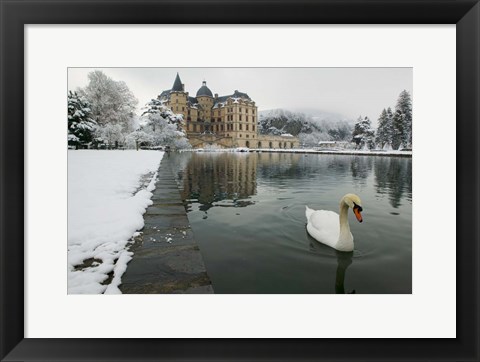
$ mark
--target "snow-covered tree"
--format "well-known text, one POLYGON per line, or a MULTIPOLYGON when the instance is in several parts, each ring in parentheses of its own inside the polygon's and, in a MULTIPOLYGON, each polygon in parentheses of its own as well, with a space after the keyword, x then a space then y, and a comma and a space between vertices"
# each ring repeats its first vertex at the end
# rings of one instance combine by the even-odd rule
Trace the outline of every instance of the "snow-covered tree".
POLYGON ((92 118, 90 105, 87 100, 80 96, 75 92, 69 91, 67 98, 68 100, 68 144, 73 145, 77 147, 81 144, 91 143, 94 131, 97 123, 92 118))
POLYGON ((149 134, 145 132, 140 130, 136 130, 128 135, 126 138, 127 143, 129 146, 133 146, 138 150, 141 145, 144 144, 148 144, 152 143, 153 139, 153 137, 149 134))
POLYGON ((412 147, 412 102, 410 94, 405 90, 400 93, 395 109, 394 122, 394 132, 396 136, 395 143, 399 142, 399 146, 401 144, 405 147, 412 147))
POLYGON ((351 125, 348 123, 344 121, 338 121, 331 125, 332 128, 328 129, 328 133, 330 137, 330 140, 335 141, 339 141, 348 140, 350 135, 351 135, 352 129, 351 125))
POLYGON ((391 147, 392 142, 393 130, 393 114, 391 109, 389 106, 388 110, 384 109, 383 110, 378 120, 378 125, 376 135, 376 142, 378 146, 382 148, 387 147, 391 147))
POLYGON ((186 136, 183 126, 183 115, 173 113, 169 108, 165 106, 158 100, 151 100, 146 106, 146 110, 144 111, 140 120, 140 130, 145 132, 152 137, 151 142, 152 146, 169 146, 178 149, 191 147, 186 136))
POLYGON ((360 116, 354 126, 354 129, 352 135, 352 141, 357 144, 357 148, 362 149, 366 147, 370 149, 374 148, 375 144, 375 130, 372 128, 370 119, 367 117, 363 118, 360 116))
POLYGON ((118 146, 119 143, 124 143, 125 139, 125 135, 122 128, 121 124, 107 124, 102 126, 98 126, 95 132, 95 136, 105 142, 108 148, 112 148, 118 146))
MULTIPOLYGON (((144 112, 142 114, 142 118, 149 120, 152 116, 157 115, 167 121, 167 123, 172 124, 176 126, 178 131, 184 132, 184 122, 182 114, 176 114, 171 110, 163 104, 163 102, 157 99, 153 99, 148 102, 144 108, 144 112)), ((152 119, 156 119, 154 116, 152 119)))
POLYGON ((96 70, 88 74, 89 83, 85 88, 80 90, 85 96, 91 105, 92 116, 98 124, 103 126, 109 124, 119 124, 122 128, 122 132, 130 132, 132 129, 132 122, 135 116, 135 112, 138 101, 128 87, 124 81, 116 81, 105 75, 102 71, 96 70))
POLYGON ((307 147, 314 147, 318 145, 319 139, 313 134, 300 133, 299 135, 299 139, 300 143, 301 144, 307 147))

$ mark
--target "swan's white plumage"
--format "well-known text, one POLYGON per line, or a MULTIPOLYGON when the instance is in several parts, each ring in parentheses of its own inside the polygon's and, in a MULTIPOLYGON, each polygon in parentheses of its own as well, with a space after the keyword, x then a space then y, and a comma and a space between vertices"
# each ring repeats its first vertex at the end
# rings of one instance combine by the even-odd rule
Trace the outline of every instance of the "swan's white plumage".
POLYGON ((348 220, 348 208, 355 203, 360 206, 361 202, 357 195, 351 194, 347 194, 342 199, 340 205, 340 215, 335 212, 327 210, 314 210, 306 206, 307 230, 310 235, 318 241, 340 251, 351 251, 354 249, 353 236, 350 231, 348 220))
POLYGON ((307 207, 307 211, 306 211, 308 223, 307 226, 307 230, 310 235, 317 240, 325 244, 334 248, 339 238, 340 228, 339 220, 339 216, 336 212, 325 210, 314 210, 307 207), (310 217, 309 215, 310 210, 310 217))

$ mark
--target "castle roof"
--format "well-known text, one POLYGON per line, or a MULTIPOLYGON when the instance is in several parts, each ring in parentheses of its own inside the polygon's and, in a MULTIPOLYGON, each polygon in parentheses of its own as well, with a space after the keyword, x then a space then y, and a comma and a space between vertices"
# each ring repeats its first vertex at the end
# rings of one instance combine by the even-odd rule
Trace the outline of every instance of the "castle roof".
MULTIPOLYGON (((224 107, 228 99, 232 99, 234 103, 238 103, 240 99, 247 101, 252 101, 248 94, 235 90, 233 94, 222 96, 216 97, 214 102, 213 108, 224 107)), ((213 93, 206 85, 206 81, 203 81, 202 85, 197 92, 196 97, 188 96, 187 100, 187 104, 192 107, 201 109, 202 108, 198 101, 197 97, 204 96, 213 97, 213 93)), ((183 85, 179 76, 178 71, 172 88, 173 89, 164 90, 158 97, 159 99, 164 98, 170 98, 170 93, 178 91, 179 92, 184 92, 183 85)))
POLYGON ((250 97, 246 93, 240 92, 236 89, 233 94, 224 96, 220 96, 216 98, 215 99, 215 103, 213 107, 214 108, 223 107, 225 102, 230 98, 234 99, 234 103, 238 103, 238 99, 243 98, 243 99, 251 101, 250 97))
POLYGON ((179 92, 183 91, 183 86, 179 76, 178 71, 172 88, 171 91, 179 91, 179 92))
POLYGON ((187 104, 191 107, 197 109, 202 109, 201 105, 199 104, 197 99, 194 97, 188 96, 188 102, 187 104))
POLYGON ((162 92, 159 96, 158 98, 168 97, 170 92, 171 92, 171 89, 166 90, 162 91, 162 92))
POLYGON ((241 92, 240 92, 237 90, 235 90, 233 95, 229 96, 235 98, 245 98, 249 100, 251 100, 249 96, 248 95, 248 94, 241 92))
POLYGON ((203 81, 203 83, 202 87, 200 87, 196 94, 197 97, 202 96, 206 96, 213 97, 213 95, 211 91, 206 85, 206 81, 203 81))

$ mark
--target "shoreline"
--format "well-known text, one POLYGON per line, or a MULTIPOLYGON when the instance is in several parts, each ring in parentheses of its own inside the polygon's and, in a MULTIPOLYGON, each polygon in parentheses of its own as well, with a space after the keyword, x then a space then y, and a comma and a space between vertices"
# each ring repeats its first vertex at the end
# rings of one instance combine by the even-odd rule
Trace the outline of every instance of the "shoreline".
POLYGON ((370 156, 399 157, 412 157, 413 151, 371 151, 349 150, 325 150, 303 149, 266 149, 262 148, 256 149, 237 149, 231 148, 233 149, 193 149, 181 150, 181 152, 193 152, 210 153, 229 152, 248 153, 246 152, 255 153, 290 153, 313 154, 322 154, 345 155, 370 156))

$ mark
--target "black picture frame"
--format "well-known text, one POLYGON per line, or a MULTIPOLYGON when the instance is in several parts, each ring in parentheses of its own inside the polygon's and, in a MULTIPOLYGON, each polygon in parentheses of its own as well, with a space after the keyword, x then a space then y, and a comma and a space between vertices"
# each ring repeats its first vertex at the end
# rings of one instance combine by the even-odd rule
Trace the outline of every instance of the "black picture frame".
POLYGON ((1 273, 0 356, 2 361, 132 361, 136 360, 183 361, 211 360, 234 361, 312 360, 319 361, 427 361, 479 361, 479 212, 479 167, 480 81, 480 6, 477 0, 429 0, 425 1, 351 0, 334 1, 296 0, 267 1, 239 0, 225 1, 205 0, 79 1, 57 0, 43 1, 31 0, 23 1, 1 0, 1 120, 0 125, 1 147, 1 181, 0 185, 1 219, 1 273), (156 24, 160 23, 199 24, 204 23, 283 24, 456 24, 457 96, 456 142, 457 178, 457 248, 456 252, 457 312, 457 338, 451 339, 30 339, 24 338, 24 143, 24 24, 156 24))

